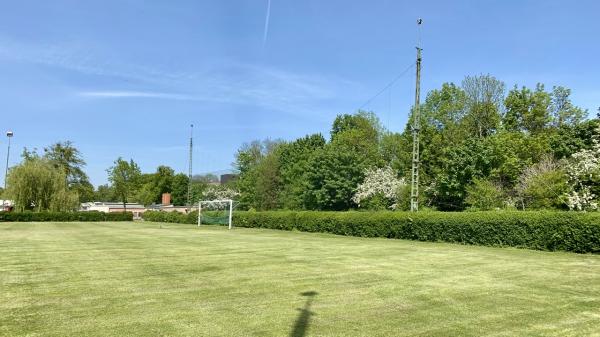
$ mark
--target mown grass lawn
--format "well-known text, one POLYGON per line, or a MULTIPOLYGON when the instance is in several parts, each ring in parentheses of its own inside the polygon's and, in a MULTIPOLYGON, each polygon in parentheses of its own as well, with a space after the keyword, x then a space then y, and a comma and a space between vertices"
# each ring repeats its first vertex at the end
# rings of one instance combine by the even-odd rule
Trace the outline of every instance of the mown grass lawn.
POLYGON ((0 223, 0 335, 7 336, 487 336, 600 336, 600 256, 392 240, 345 237, 329 235, 240 228, 228 231, 222 227, 148 223, 0 223))

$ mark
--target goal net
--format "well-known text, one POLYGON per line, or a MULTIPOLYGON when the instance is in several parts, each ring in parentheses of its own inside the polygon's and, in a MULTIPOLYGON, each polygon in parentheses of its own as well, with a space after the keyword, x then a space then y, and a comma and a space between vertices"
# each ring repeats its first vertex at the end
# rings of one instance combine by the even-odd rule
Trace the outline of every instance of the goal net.
POLYGON ((209 200, 199 201, 198 206, 198 227, 202 224, 227 225, 230 230, 232 227, 232 223, 233 201, 228 199, 226 200, 209 200))

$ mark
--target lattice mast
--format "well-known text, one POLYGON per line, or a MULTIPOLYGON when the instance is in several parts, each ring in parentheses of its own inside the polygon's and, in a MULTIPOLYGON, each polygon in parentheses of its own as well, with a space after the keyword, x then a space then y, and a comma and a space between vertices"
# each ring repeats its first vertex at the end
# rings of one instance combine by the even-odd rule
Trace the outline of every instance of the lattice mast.
MULTIPOLYGON (((422 49, 420 46, 420 42, 418 40, 416 66, 416 76, 415 99, 412 116, 413 120, 412 123, 413 145, 412 157, 411 192, 411 211, 415 212, 418 211, 419 201, 419 177, 420 155, 420 148, 419 144, 420 140, 420 87, 421 65, 421 53, 422 49)), ((423 19, 418 19, 417 23, 420 29, 423 19)))
POLYGON ((193 143, 193 124, 191 124, 190 127, 189 151, 189 157, 188 182, 187 199, 188 211, 191 211, 192 204, 191 200, 192 182, 192 175, 193 143))

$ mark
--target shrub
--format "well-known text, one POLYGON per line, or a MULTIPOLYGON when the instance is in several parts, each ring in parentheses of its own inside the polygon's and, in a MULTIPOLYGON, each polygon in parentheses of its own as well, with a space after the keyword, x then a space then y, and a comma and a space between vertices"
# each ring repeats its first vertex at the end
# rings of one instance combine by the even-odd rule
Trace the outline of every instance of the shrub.
POLYGON ((474 179, 473 184, 466 188, 466 197, 465 202, 473 208, 477 210, 490 210, 502 207, 503 197, 501 189, 488 180, 474 179))
POLYGON ((96 211, 82 212, 34 212, 27 211, 23 212, 0 212, 0 222, 42 222, 57 221, 61 222, 78 221, 87 222, 110 221, 133 221, 133 215, 131 212, 105 213, 96 211))
MULTIPOLYGON (((559 212, 547 211, 501 211, 452 213, 444 212, 421 212, 417 213, 384 211, 378 212, 345 212, 285 211, 251 212, 234 212, 233 219, 234 226, 315 232, 320 232, 352 236, 393 238, 426 241, 435 241, 492 246, 505 246, 554 251, 559 250, 583 253, 600 253, 600 213, 559 212)), ((197 213, 193 212, 189 215, 176 213, 147 212, 142 215, 145 220, 196 224, 197 213)))

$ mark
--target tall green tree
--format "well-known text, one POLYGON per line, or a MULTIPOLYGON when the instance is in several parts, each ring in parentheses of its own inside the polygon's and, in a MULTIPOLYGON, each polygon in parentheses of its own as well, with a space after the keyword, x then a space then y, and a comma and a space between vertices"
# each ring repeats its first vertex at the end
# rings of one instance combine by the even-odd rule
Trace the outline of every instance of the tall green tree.
POLYGON ((551 98, 550 94, 545 91, 543 84, 538 83, 534 92, 524 86, 519 90, 516 86, 509 92, 504 102, 506 109, 506 113, 504 117, 503 124, 504 128, 509 131, 525 131, 535 134, 540 132, 549 126, 551 119, 550 110, 551 98))
POLYGON ((99 185, 94 192, 92 200, 96 201, 105 202, 109 202, 118 201, 118 199, 116 198, 114 189, 109 185, 107 184, 103 184, 105 185, 99 185))
POLYGON ((490 135, 498 129, 501 119, 504 98, 505 84, 494 77, 490 75, 481 75, 477 76, 466 76, 462 83, 462 87, 466 95, 466 103, 467 113, 465 117, 465 122, 470 134, 482 138, 490 135))
POLYGON ((346 210, 357 206, 352 199, 359 185, 364 180, 364 173, 368 167, 379 167, 383 165, 379 151, 379 145, 376 137, 370 137, 372 129, 368 128, 357 127, 337 133, 331 142, 315 153, 306 173, 306 184, 307 192, 305 196, 305 208, 320 210, 346 210))
POLYGON ((111 183, 117 197, 123 203, 124 209, 126 209, 126 205, 129 200, 140 187, 139 183, 141 176, 141 171, 138 165, 131 159, 129 162, 119 157, 114 163, 112 167, 107 170, 109 180, 111 183))
POLYGON ((5 192, 6 197, 13 200, 17 211, 33 210, 38 212, 47 210, 56 211, 61 211, 74 210, 78 208, 78 196, 76 192, 69 191, 66 184, 64 172, 55 167, 48 159, 37 157, 30 157, 20 164, 11 168, 7 178, 7 188, 5 192))
POLYGON ((283 143, 279 148, 279 170, 281 190, 279 198, 282 207, 286 209, 300 209, 304 208, 304 195, 306 192, 306 173, 313 157, 317 151, 325 146, 326 142, 324 138, 321 134, 313 134, 296 140, 289 143, 283 143))
POLYGON ((81 202, 89 201, 93 199, 93 187, 87 175, 84 170, 86 164, 80 151, 74 145, 71 141, 65 141, 56 143, 44 148, 44 158, 48 159, 54 166, 64 172, 67 185, 71 190, 77 191, 81 202))
POLYGON ((559 127, 565 125, 575 126, 584 120, 587 113, 587 111, 575 106, 570 99, 571 91, 570 89, 560 86, 555 86, 552 91, 551 98, 551 109, 555 125, 559 127))
MULTIPOLYGON (((179 173, 173 176, 172 183, 172 188, 171 193, 172 201, 173 205, 180 206, 185 206, 187 202, 187 194, 188 190, 189 178, 185 173, 179 173)), ((192 200, 198 200, 196 197, 192 200)))

